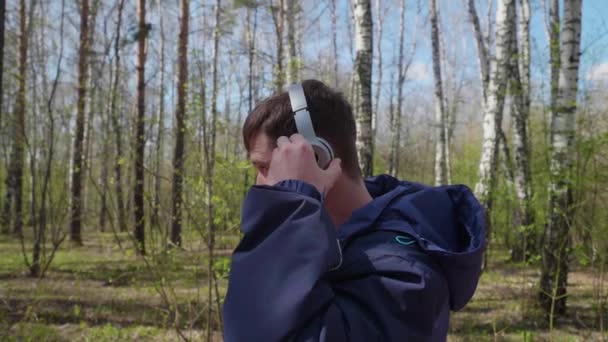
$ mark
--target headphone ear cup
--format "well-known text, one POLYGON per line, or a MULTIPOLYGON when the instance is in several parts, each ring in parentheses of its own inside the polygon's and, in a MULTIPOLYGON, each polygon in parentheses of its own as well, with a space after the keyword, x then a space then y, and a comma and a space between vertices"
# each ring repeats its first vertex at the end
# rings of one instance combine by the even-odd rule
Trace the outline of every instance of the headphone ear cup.
POLYGON ((321 169, 326 169, 333 158, 334 160, 334 155, 333 150, 327 141, 321 138, 317 137, 312 141, 310 142, 314 150, 317 161, 317 163, 321 169))

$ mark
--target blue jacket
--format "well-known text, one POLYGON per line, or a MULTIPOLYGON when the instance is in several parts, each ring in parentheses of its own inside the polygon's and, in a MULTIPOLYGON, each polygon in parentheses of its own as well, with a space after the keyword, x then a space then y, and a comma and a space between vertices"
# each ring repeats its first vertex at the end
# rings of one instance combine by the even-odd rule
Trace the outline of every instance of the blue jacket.
POLYGON ((223 309, 225 341, 446 341, 450 310, 459 310, 470 300, 477 286, 485 240, 485 231, 482 208, 469 189, 462 185, 432 187, 410 182, 401 182, 390 176, 383 175, 366 180, 366 185, 374 200, 354 212, 348 221, 336 230, 323 206, 323 198, 312 185, 296 180, 283 181, 274 186, 252 186, 245 199, 242 210, 242 224, 243 238, 233 254, 228 289, 223 309))

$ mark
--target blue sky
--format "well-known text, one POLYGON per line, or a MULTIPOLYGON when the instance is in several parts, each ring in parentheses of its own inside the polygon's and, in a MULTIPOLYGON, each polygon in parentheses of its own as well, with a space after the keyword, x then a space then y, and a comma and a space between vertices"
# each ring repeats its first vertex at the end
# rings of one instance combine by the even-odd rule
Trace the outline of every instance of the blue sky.
MULTIPOLYGON (((583 0, 583 19, 582 24, 581 63, 580 78, 583 83, 591 79, 608 79, 608 0, 583 0)), ((477 53, 472 38, 471 29, 464 0, 440 0, 439 2, 444 38, 448 55, 455 53, 459 77, 478 78, 477 53)), ((418 24, 418 44, 413 64, 410 70, 410 86, 431 85, 433 80, 432 76, 430 35, 428 28, 427 5, 428 1, 420 0, 421 8, 418 24)), ((531 0, 532 14, 531 26, 532 72, 533 82, 539 83, 548 76, 548 47, 543 20, 541 0, 531 0)), ((383 85, 387 81, 394 70, 390 65, 394 60, 398 45, 399 29, 399 0, 383 0, 386 13, 383 28, 382 50, 384 70, 383 85)), ((350 52, 352 41, 348 35, 347 25, 349 12, 349 1, 341 1, 339 9, 338 35, 341 65, 345 68, 352 68, 352 56, 350 52)), ((310 10, 310 17, 320 15, 326 19, 320 21, 318 38, 311 43, 306 44, 305 54, 313 56, 323 49, 332 49, 328 35, 330 31, 329 10, 324 6, 325 2, 321 2, 322 5, 310 10)), ((405 50, 408 50, 415 25, 416 7, 417 0, 407 0, 405 43, 405 50)), ((485 16, 487 5, 485 0, 477 0, 477 9, 483 25, 486 20, 485 16)), ((375 11, 375 0, 371 1, 375 11)), ((374 79, 378 71, 374 70, 374 79)), ((377 28, 378 22, 373 23, 377 28)))

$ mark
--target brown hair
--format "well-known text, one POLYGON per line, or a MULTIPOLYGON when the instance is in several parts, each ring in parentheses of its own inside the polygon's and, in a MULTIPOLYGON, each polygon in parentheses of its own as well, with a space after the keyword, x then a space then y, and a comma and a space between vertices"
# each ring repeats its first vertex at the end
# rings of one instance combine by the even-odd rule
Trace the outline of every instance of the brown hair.
MULTIPOLYGON (((341 159, 341 165, 344 172, 352 178, 355 179, 361 176, 356 147, 356 126, 351 106, 341 93, 336 91, 317 80, 306 80, 302 82, 309 111, 316 135, 328 141, 332 147, 336 157, 341 159)), ((297 132, 288 93, 282 92, 270 97, 257 104, 245 121, 243 129, 243 137, 245 148, 249 153, 252 142, 261 133, 266 134, 274 143, 279 136, 289 136, 297 132)))

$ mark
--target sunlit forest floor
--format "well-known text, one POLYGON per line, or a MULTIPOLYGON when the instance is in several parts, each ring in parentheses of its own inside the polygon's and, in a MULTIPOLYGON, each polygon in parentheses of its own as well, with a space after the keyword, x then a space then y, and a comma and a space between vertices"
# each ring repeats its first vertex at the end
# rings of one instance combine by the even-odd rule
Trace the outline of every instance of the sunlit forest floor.
MULTIPOLYGON (((131 244, 126 235, 119 235, 124 249, 120 249, 112 233, 86 233, 85 247, 73 247, 67 242, 62 245, 44 279, 38 280, 27 277, 19 240, 0 236, 0 340, 65 341, 100 341, 133 340, 155 341, 180 340, 180 334, 192 340, 204 340, 207 327, 207 261, 204 250, 193 248, 145 260, 133 254, 131 244)), ((461 311, 452 315, 449 341, 542 341, 546 340, 571 341, 608 340, 608 312, 603 312, 604 324, 600 326, 598 309, 594 304, 594 277, 591 270, 574 268, 569 278, 568 316, 558 320, 551 332, 542 313, 533 304, 539 274, 536 266, 514 265, 506 262, 507 251, 497 251, 490 254, 488 268, 483 274, 474 299, 461 311)), ((215 267, 221 278, 218 291, 223 296, 226 287, 225 266, 229 261, 229 250, 224 248, 215 267)), ((217 303, 213 303, 211 327, 218 328, 217 303)), ((221 333, 214 332, 214 340, 221 341, 221 333)), ((227 239, 224 243, 233 244, 236 239, 227 239)))

